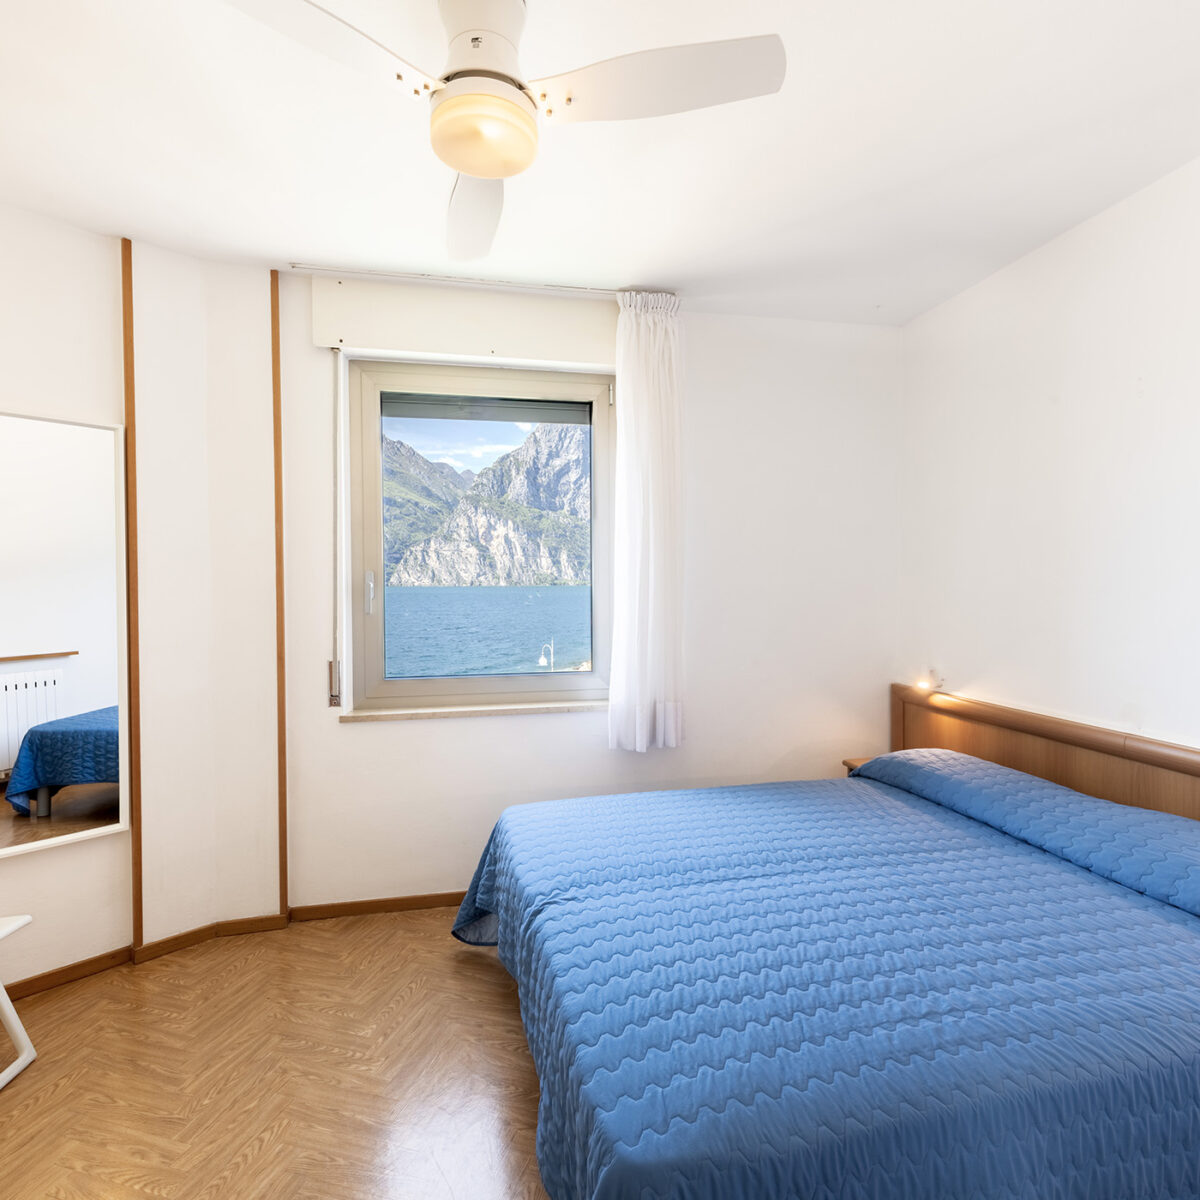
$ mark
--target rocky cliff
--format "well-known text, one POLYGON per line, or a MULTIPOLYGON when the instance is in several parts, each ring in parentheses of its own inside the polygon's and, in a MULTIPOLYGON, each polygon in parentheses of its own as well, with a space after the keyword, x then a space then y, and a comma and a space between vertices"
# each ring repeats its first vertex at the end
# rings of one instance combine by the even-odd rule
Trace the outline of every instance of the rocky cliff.
MULTIPOLYGON (((522 445, 479 473, 467 489, 459 492, 452 506, 443 509, 435 531, 408 542, 388 563, 388 583, 407 586, 476 586, 590 584, 590 530, 591 450, 589 426, 537 425, 522 445)), ((410 460, 396 455, 398 491, 421 495, 407 473, 410 460)), ((434 503, 418 510, 422 520, 435 518, 434 503)), ((441 472, 436 476, 450 486, 463 485, 463 477, 444 467, 456 476, 452 485, 441 472)), ((427 471, 419 480, 422 488, 432 490, 427 471)), ((395 443, 420 460, 412 448, 395 443)))
POLYGON ((471 487, 472 494, 508 500, 534 510, 560 513, 590 521, 590 428, 581 425, 541 424, 535 426, 522 446, 502 457, 478 475, 471 487))
POLYGON ((448 464, 431 462, 405 443, 384 437, 381 445, 385 574, 392 572, 406 549, 434 533, 442 526, 459 499, 475 479, 465 480, 448 464))

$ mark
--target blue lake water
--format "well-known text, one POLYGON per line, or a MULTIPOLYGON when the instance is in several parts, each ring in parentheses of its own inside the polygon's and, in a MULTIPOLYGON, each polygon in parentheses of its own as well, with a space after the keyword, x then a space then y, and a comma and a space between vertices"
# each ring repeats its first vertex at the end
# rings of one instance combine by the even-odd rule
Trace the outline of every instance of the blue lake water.
POLYGON ((385 670, 386 678, 407 678, 548 673, 551 666, 541 667, 539 661, 544 645, 553 639, 555 671, 573 670, 591 661, 591 587, 582 586, 517 587, 388 587, 384 590, 385 670))

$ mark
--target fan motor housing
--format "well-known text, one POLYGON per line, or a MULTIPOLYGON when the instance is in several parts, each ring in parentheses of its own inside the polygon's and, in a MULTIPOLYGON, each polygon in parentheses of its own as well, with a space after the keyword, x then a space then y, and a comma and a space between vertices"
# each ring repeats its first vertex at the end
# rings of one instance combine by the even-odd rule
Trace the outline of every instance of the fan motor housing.
POLYGON ((439 6, 449 43, 448 58, 443 78, 449 81, 464 73, 481 72, 497 75, 520 81, 521 77, 518 55, 518 48, 525 21, 525 0, 439 0, 439 6))

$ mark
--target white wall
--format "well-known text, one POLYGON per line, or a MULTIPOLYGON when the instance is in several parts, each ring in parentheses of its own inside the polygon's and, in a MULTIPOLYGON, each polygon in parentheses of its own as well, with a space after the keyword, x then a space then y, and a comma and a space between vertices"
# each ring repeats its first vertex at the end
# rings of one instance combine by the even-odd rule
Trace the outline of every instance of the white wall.
POLYGON ((907 447, 904 482, 908 611, 903 649, 909 673, 936 664, 952 691, 1196 745, 1200 743, 1200 649, 1196 613, 1200 584, 1197 524, 1200 498, 1200 162, 1194 163, 1073 230, 919 319, 905 330, 907 447))
MULTIPOLYGON (((115 239, 95 235, 0 205, 0 362, 4 362, 1 410, 101 424, 121 423, 122 395, 119 246, 115 239)), ((32 913, 35 923, 0 945, 0 979, 23 978, 128 945, 131 940, 129 834, 119 833, 81 843, 55 846, 19 856, 0 858, 0 913, 32 913)))
POLYGON ((35 668, 61 671, 56 710, 61 717, 118 703, 118 589, 124 587, 123 562, 119 564, 117 431, 0 415, 0 478, 3 488, 0 504, 0 561, 3 565, 3 585, 0 589, 0 656, 43 655, 49 652, 76 651, 70 658, 0 664, 0 674, 20 673, 35 668))
POLYGON ((273 459, 268 271, 261 268, 216 264, 137 244, 134 259, 141 639, 144 936, 147 943, 220 920, 278 912, 275 678, 273 459))
MULTIPOLYGON (((325 701, 333 624, 334 368, 330 351, 313 347, 309 280, 285 275, 283 285, 291 902, 298 905, 465 888, 493 820, 507 804, 566 795, 834 774, 842 757, 882 749, 886 739, 885 684, 880 665, 891 652, 896 538, 894 444, 897 433, 898 331, 707 315, 687 318, 689 365, 685 438, 688 700, 685 748, 642 756, 608 751, 603 713, 342 724, 325 701)), ((512 297, 491 296, 497 317, 490 330, 481 316, 479 293, 469 292, 472 336, 501 358, 529 359, 529 330, 511 322, 512 297)), ((564 299, 541 319, 537 344, 552 348, 555 318, 578 336, 577 300, 564 299)))

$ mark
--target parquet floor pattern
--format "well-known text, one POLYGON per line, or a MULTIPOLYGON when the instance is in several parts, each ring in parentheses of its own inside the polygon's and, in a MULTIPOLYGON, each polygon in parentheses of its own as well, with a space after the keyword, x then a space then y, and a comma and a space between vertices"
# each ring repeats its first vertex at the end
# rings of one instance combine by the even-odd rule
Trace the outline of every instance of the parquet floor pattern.
POLYGON ((515 987, 491 951, 463 946, 448 935, 454 910, 438 909, 294 924, 281 931, 212 941, 139 966, 127 966, 20 1001, 17 1006, 40 1056, 0 1094, 0 1197, 13 1200, 546 1200, 533 1157, 538 1085, 519 1019, 515 987))

